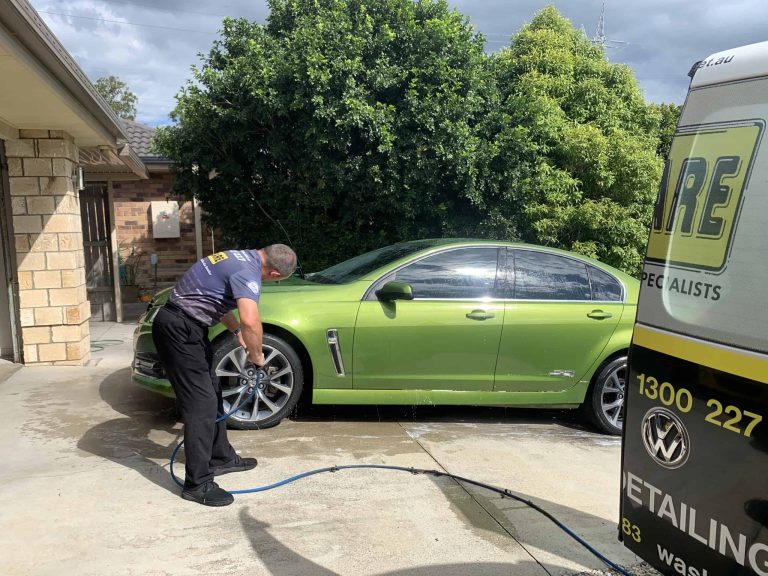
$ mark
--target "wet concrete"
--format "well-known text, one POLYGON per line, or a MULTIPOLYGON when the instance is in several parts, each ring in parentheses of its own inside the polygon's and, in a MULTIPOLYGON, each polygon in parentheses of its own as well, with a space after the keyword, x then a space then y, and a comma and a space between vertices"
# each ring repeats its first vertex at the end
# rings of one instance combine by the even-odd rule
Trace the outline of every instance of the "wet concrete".
MULTIPOLYGON (((168 473, 168 458, 181 433, 173 401, 138 388, 130 382, 130 325, 96 326, 98 341, 119 340, 94 352, 92 365, 85 368, 22 368, 0 381, 4 417, 0 423, 0 499, 0 523, 5 529, 0 544, 0 574, 151 575, 363 575, 442 576, 514 574, 520 576, 570 573, 599 568, 603 565, 541 515, 517 501, 449 479, 393 471, 351 470, 314 476, 268 492, 236 496, 234 505, 214 510, 182 500, 168 473)), ((507 488, 551 512, 615 561, 629 566, 640 561, 617 542, 620 441, 586 431, 572 415, 554 412, 459 408, 317 407, 271 429, 259 431, 230 431, 230 440, 240 453, 259 457, 259 467, 250 473, 221 476, 219 484, 232 491, 267 484, 307 470, 342 464, 381 464, 441 470, 507 488)))

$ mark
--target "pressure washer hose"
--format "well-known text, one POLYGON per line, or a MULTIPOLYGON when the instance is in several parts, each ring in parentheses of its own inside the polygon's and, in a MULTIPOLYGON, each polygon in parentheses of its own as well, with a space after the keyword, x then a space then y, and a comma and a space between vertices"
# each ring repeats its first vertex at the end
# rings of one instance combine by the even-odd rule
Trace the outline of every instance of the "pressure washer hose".
MULTIPOLYGON (((340 465, 316 469, 301 473, 277 482, 249 489, 236 490, 228 491, 232 494, 244 494, 268 491, 310 476, 328 472, 333 473, 343 470, 354 469, 373 469, 390 470, 406 472, 416 475, 430 475, 436 477, 446 477, 457 481, 486 489, 499 494, 504 498, 510 498, 528 506, 545 516, 610 568, 625 576, 633 576, 632 574, 603 555, 554 516, 536 504, 517 495, 508 490, 442 471, 390 465, 368 464, 354 464, 350 465, 340 465)), ((249 401, 258 391, 262 376, 261 371, 259 371, 249 393, 241 403, 228 412, 216 419, 217 423, 227 418, 233 414, 249 401)), ((172 479, 182 489, 184 485, 176 476, 173 469, 175 458, 185 441, 181 440, 174 449, 170 458, 169 468, 172 479)))

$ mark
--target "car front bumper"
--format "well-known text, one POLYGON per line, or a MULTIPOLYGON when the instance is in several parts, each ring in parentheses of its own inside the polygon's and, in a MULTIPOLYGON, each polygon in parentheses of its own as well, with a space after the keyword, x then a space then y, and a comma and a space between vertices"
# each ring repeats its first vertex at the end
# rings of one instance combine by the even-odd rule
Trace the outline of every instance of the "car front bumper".
POLYGON ((172 387, 166 376, 164 368, 155 348, 151 331, 151 321, 159 308, 150 308, 140 320, 134 334, 134 357, 132 363, 132 380, 138 385, 144 388, 168 397, 175 397, 172 387))

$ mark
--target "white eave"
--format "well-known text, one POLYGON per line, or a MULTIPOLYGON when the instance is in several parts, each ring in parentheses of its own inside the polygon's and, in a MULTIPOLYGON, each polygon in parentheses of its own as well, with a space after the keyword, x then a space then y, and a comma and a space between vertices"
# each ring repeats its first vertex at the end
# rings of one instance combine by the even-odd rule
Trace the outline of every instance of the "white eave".
POLYGON ((84 167, 87 180, 100 180, 105 178, 114 177, 133 179, 148 179, 149 175, 147 167, 128 144, 124 144, 118 151, 106 146, 79 149, 79 164, 84 167))
POLYGON ((7 138, 9 129, 35 129, 64 131, 71 135, 80 149, 112 149, 118 162, 127 159, 126 166, 139 177, 146 177, 146 171, 137 156, 126 149, 128 139, 121 121, 97 92, 84 73, 27 0, 0 0, 0 123, 7 138))

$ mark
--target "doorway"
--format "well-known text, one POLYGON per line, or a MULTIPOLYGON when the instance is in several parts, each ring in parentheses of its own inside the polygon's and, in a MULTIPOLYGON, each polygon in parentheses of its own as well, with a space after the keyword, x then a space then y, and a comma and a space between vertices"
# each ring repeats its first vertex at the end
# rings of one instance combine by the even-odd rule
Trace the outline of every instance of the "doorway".
POLYGON ((110 240, 112 225, 110 219, 108 188, 106 183, 89 183, 80 193, 80 200, 86 275, 86 286, 91 308, 91 320, 96 321, 116 321, 117 315, 115 303, 113 274, 112 251, 110 240))

